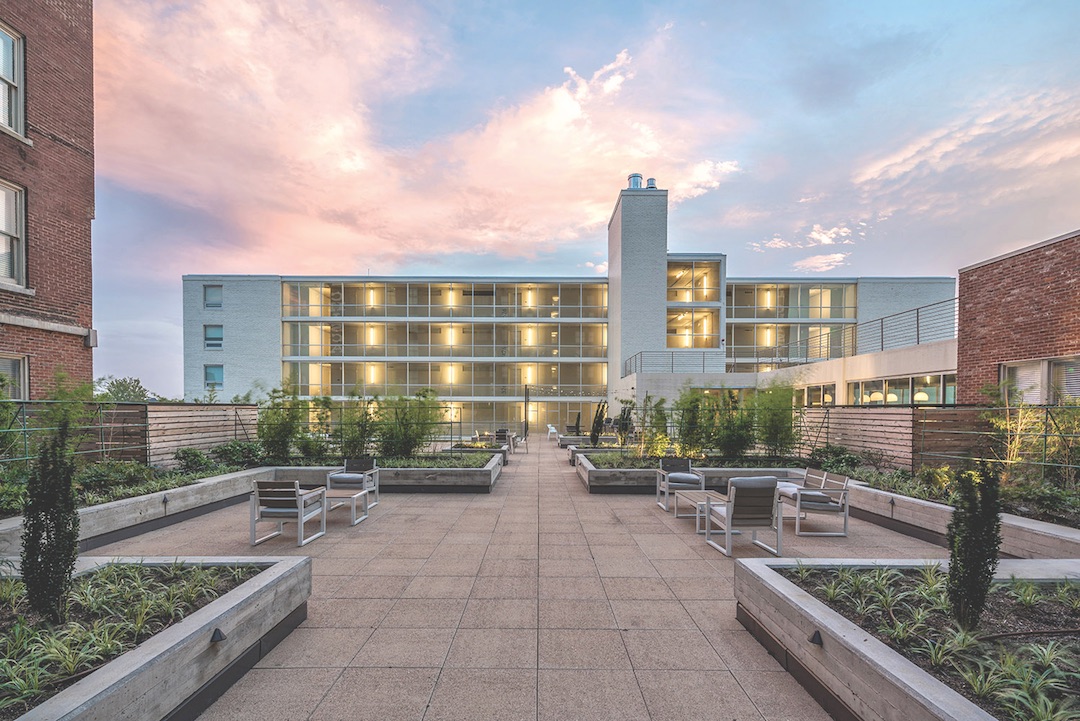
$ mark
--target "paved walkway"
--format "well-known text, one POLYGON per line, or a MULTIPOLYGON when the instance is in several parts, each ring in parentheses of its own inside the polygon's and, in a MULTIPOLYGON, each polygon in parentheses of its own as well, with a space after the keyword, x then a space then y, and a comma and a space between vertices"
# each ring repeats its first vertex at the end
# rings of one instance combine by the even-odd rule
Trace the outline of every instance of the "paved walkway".
MULTIPOLYGON (((567 462, 565 451, 537 436, 528 455, 515 454, 492 494, 384 494, 368 521, 349 528, 346 510, 331 512, 326 536, 299 550, 284 536, 252 549, 248 544, 247 505, 239 505, 95 551, 95 555, 313 555, 314 587, 307 620, 200 717, 207 721, 257 719, 381 721, 644 720, 824 721, 829 717, 735 620, 732 561, 705 545, 690 520, 674 519, 656 506, 651 496, 589 495, 567 462)), ((789 521, 784 555, 799 557, 943 558, 944 550, 853 519, 850 538, 796 538, 789 521)), ((745 539, 736 539, 736 556, 764 556, 745 539)))

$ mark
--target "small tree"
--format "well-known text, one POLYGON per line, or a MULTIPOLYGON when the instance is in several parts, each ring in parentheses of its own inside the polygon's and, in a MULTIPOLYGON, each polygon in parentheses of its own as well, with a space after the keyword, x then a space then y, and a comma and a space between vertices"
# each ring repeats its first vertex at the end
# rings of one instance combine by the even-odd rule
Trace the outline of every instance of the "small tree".
POLYGON ((429 387, 420 391, 412 397, 389 398, 379 402, 376 413, 378 424, 375 436, 378 452, 381 457, 407 457, 415 454, 434 437, 443 413, 435 393, 429 387))
POLYGON ((967 470, 957 474, 954 511, 947 528, 947 539, 950 551, 947 591, 953 617, 960 626, 970 631, 977 628, 998 563, 998 550, 1001 542, 1000 525, 1000 482, 998 470, 989 464, 981 464, 978 470, 967 470))
POLYGON ((271 390, 268 397, 260 406, 257 432, 257 436, 262 445, 267 461, 272 464, 284 465, 289 463, 294 442, 299 436, 303 409, 293 385, 289 382, 284 382, 281 387, 271 390))
POLYGON ((355 458, 367 454, 375 433, 375 420, 372 406, 377 405, 377 399, 371 399, 363 398, 354 390, 347 401, 342 405, 341 417, 336 432, 339 449, 343 458, 355 458))
POLYGON ((719 451, 722 456, 730 458, 742 457, 754 444, 754 427, 752 414, 740 408, 736 396, 724 388, 722 393, 712 401, 712 410, 716 418, 713 437, 709 445, 719 451))
POLYGON ((674 404, 677 447, 680 456, 689 457, 700 455, 706 444, 706 438, 703 414, 704 394, 699 390, 685 386, 674 404))
POLYGON ((790 385, 776 384, 758 390, 753 399, 753 406, 755 413, 757 441, 763 446, 768 454, 775 457, 780 457, 790 454, 798 443, 798 430, 794 421, 794 390, 790 385))
POLYGON ((590 431, 590 444, 595 447, 599 445, 599 440, 603 427, 604 420, 606 416, 607 408, 607 401, 601 401, 597 406, 590 431))
POLYGON ((23 513, 21 567, 30 607, 54 623, 64 622, 67 611, 67 597, 78 552, 79 521, 74 484, 75 466, 72 448, 78 437, 77 429, 86 412, 85 403, 92 395, 90 385, 69 388, 66 376, 58 374, 54 396, 57 401, 42 416, 44 429, 36 460, 32 466, 23 513))
POLYGON ((114 402, 129 402, 144 403, 156 397, 144 387, 140 379, 136 377, 129 377, 117 378, 111 375, 96 379, 94 383, 95 391, 94 398, 99 401, 114 402))
POLYGON ((633 401, 620 400, 623 406, 618 417, 614 420, 614 428, 619 446, 624 446, 628 444, 630 435, 633 430, 633 401))

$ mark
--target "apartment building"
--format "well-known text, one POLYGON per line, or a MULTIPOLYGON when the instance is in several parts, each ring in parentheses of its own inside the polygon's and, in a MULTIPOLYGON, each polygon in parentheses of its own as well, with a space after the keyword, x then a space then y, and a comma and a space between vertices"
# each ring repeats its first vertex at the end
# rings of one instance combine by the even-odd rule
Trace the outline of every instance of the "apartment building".
POLYGON ((223 401, 256 387, 269 388, 291 378, 302 396, 388 396, 432 388, 447 406, 447 418, 467 428, 516 427, 528 417, 530 424, 572 424, 579 414, 586 423, 599 402, 640 397, 654 387, 673 400, 669 382, 685 373, 696 384, 754 387, 758 373, 775 367, 782 347, 785 361, 838 357, 844 349, 819 338, 830 329, 855 328, 861 318, 875 317, 954 297, 954 279, 728 279, 724 253, 668 253, 667 192, 633 174, 618 198, 609 224, 607 277, 322 277, 194 275, 184 276, 185 398, 205 398, 210 391, 223 401))
POLYGON ((26 0, 0 3, 0 374, 3 378, 3 393, 12 398, 35 399, 47 394, 59 369, 78 381, 92 381, 92 348, 97 342, 92 326, 91 221, 94 215, 94 181, 92 0, 67 0, 63 3, 26 0))

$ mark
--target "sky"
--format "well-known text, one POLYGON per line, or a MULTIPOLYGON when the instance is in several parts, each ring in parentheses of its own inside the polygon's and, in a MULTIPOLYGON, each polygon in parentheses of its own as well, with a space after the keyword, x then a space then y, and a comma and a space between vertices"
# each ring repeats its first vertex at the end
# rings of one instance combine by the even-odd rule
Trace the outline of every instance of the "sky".
POLYGON ((95 376, 138 376, 156 394, 182 396, 182 275, 201 273, 603 276, 606 271, 606 224, 628 174, 638 172, 669 191, 669 251, 727 253, 729 277, 954 276, 960 267, 1080 228, 1080 42, 1080 3, 1069 0, 948 2, 676 1, 583 2, 283 0, 95 0, 96 217, 94 227, 95 376))

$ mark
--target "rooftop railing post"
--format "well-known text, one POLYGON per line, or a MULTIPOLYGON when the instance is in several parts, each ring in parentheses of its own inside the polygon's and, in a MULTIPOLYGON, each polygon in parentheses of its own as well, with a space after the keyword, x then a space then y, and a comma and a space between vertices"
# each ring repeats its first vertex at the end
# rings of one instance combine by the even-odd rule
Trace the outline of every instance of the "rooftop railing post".
POLYGON ((916 307, 915 311, 915 315, 916 345, 920 345, 920 309, 916 307))

